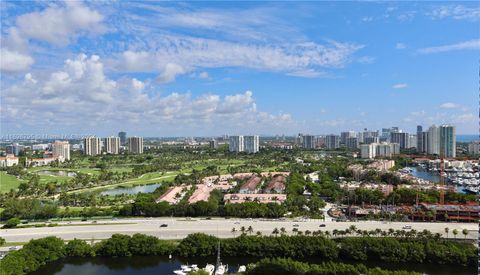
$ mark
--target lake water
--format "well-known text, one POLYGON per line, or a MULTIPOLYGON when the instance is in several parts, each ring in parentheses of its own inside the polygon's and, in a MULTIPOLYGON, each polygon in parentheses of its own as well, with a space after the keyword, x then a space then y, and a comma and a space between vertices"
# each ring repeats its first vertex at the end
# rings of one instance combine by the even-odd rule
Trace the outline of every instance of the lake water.
POLYGON ((35 172, 39 175, 55 176, 72 177, 76 176, 76 174, 75 172, 60 170, 42 170, 35 172))
MULTIPOLYGON (((108 275, 127 275, 140 274, 144 275, 173 274, 174 270, 180 269, 180 265, 185 264, 197 264, 201 269, 208 263, 215 264, 215 258, 184 259, 178 258, 170 260, 166 257, 156 256, 134 256, 128 257, 108 258, 104 257, 88 258, 70 258, 58 261, 48 264, 42 268, 30 274, 39 275, 60 275, 83 274, 108 275)), ((415 264, 411 265, 399 264, 371 263, 362 263, 370 267, 379 266, 385 269, 396 270, 400 269, 421 272, 428 274, 435 274, 442 275, 453 274, 460 275, 475 274, 477 269, 458 266, 446 266, 430 264, 415 264)), ((258 261, 260 259, 254 258, 230 258, 226 257, 222 261, 229 265, 229 273, 237 272, 239 266, 258 261)), ((320 262, 313 259, 308 260, 302 259, 300 261, 315 263, 320 262)))
POLYGON ((139 185, 132 187, 119 187, 100 192, 100 195, 106 195, 104 196, 110 195, 114 196, 115 195, 129 194, 130 195, 141 193, 151 193, 156 190, 160 185, 161 187, 161 182, 156 184, 143 185, 139 185))

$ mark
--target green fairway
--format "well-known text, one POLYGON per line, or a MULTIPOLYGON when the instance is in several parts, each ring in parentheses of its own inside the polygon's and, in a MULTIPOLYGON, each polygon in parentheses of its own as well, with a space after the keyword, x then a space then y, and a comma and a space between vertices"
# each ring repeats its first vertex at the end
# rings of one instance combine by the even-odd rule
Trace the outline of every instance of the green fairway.
POLYGON ((6 172, 0 172, 0 193, 6 193, 10 191, 12 189, 17 189, 21 182, 21 180, 17 179, 15 176, 6 174, 6 172))

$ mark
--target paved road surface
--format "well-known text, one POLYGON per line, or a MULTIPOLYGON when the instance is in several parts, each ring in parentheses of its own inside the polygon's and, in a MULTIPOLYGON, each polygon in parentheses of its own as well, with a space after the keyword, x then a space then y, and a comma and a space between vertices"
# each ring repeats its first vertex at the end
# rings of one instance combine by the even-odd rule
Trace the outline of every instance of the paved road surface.
MULTIPOLYGON (((254 233, 258 231, 265 235, 272 233, 273 229, 284 227, 290 235, 293 228, 303 231, 327 230, 331 232, 335 229, 344 230, 353 224, 359 229, 366 230, 373 230, 377 228, 384 230, 391 228, 397 230, 408 224, 418 231, 426 229, 434 233, 440 233, 446 237, 444 227, 450 228, 449 237, 453 237, 452 231, 456 228, 459 232, 456 238, 464 238, 462 232, 463 228, 469 230, 468 239, 477 239, 479 226, 475 223, 412 223, 398 222, 386 223, 374 221, 352 222, 338 222, 313 220, 309 221, 295 222, 291 220, 281 221, 273 221, 238 219, 193 219, 189 221, 178 218, 152 218, 150 219, 124 219, 108 221, 99 221, 99 223, 109 223, 105 225, 94 225, 91 221, 83 222, 75 222, 67 226, 15 229, 0 229, 0 235, 8 242, 26 242, 30 240, 50 236, 56 236, 68 241, 75 238, 88 240, 95 239, 105 239, 116 233, 132 235, 136 233, 141 233, 156 236, 162 239, 181 239, 191 233, 200 232, 221 237, 231 237, 240 235, 240 228, 252 226, 254 233), (169 227, 160 227, 161 224, 167 224, 169 227), (235 226, 237 233, 231 232, 235 226), (318 226, 325 223, 325 227, 318 226), (298 227, 293 226, 298 223, 298 227)), ((67 224, 67 222, 61 222, 58 224, 67 224)))

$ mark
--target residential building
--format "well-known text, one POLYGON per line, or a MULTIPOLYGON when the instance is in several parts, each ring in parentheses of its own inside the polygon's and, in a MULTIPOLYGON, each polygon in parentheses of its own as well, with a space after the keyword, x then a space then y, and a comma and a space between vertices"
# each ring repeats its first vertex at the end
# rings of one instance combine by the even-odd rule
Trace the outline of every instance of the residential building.
POLYGON ((52 149, 53 157, 60 157, 64 159, 62 160, 70 160, 70 145, 68 141, 55 141, 52 145, 52 149))
POLYGON ((478 141, 474 141, 470 143, 469 142, 468 151, 470 155, 479 155, 480 153, 480 142, 478 141))
POLYGON ((392 143, 396 143, 400 144, 400 149, 407 149, 410 147, 409 144, 409 134, 405 132, 401 132, 400 131, 396 132, 391 132, 390 135, 390 142, 392 143))
POLYGON ((340 135, 340 143, 344 145, 348 144, 347 143, 347 139, 350 138, 356 137, 356 132, 352 131, 347 131, 349 132, 342 132, 340 135))
POLYGON ((214 137, 213 139, 209 141, 209 147, 212 149, 217 149, 218 147, 218 142, 214 137))
POLYGON ((369 136, 371 137, 365 137, 364 140, 364 144, 380 143, 379 142, 379 137, 369 136))
POLYGON ((35 144, 33 145, 32 146, 32 150, 36 151, 40 151, 49 150, 47 149, 51 146, 48 144, 35 144))
POLYGON ((122 131, 123 132, 119 132, 118 135, 118 136, 120 140, 120 145, 124 146, 125 145, 127 144, 127 133, 122 131))
POLYGON ((101 142, 100 138, 91 136, 93 137, 88 137, 83 139, 84 147, 83 145, 85 155, 93 156, 101 154, 101 142))
POLYGON ((417 135, 412 135, 414 134, 410 135, 409 136, 409 140, 408 142, 409 148, 415 148, 416 150, 417 146, 417 135))
POLYGON ((376 154, 376 148, 375 144, 362 144, 361 146, 360 144, 361 158, 364 159, 371 159, 375 158, 376 154))
POLYGON ((428 136, 428 140, 427 142, 428 146, 427 150, 427 154, 432 155, 440 155, 440 132, 439 128, 435 125, 433 125, 429 128, 427 138, 428 136))
POLYGON ((325 139, 326 141, 326 148, 329 149, 336 149, 340 147, 340 136, 331 134, 332 135, 327 135, 325 139))
POLYGON ((105 138, 104 144, 105 152, 109 154, 119 154, 120 150, 120 148, 121 138, 112 136, 110 137, 105 138))
POLYGON ((456 140, 455 127, 450 125, 442 125, 439 127, 440 135, 440 155, 447 158, 455 158, 456 156, 456 140))
POLYGON ((133 136, 135 137, 129 137, 128 140, 128 149, 129 153, 136 154, 143 154, 144 145, 143 144, 143 137, 139 137, 133 136))
POLYGON ((24 146, 17 143, 12 143, 14 144, 8 145, 6 147, 6 154, 12 154, 16 156, 17 156, 22 152, 23 152, 25 148, 24 146))
POLYGON ((241 194, 250 194, 257 193, 259 189, 258 188, 259 185, 261 181, 261 178, 257 176, 251 176, 247 181, 247 182, 240 187, 239 192, 241 194))
POLYGON ((356 137, 350 137, 346 139, 346 143, 345 144, 347 148, 352 149, 358 149, 359 141, 358 143, 358 138, 356 137))
POLYGON ((304 135, 303 138, 303 148, 308 149, 315 149, 316 147, 316 137, 312 135, 304 135))
POLYGON ((0 157, 0 167, 10 167, 16 165, 18 165, 19 161, 19 158, 12 154, 8 154, 4 157, 0 157))
POLYGON ((423 153, 424 144, 423 133, 423 127, 420 125, 418 125, 417 128, 417 141, 416 146, 417 152, 422 153, 423 153))
POLYGON ((243 152, 244 150, 244 137, 242 136, 230 136, 229 139, 229 151, 232 152, 243 152))
POLYGON ((259 137, 258 135, 255 135, 251 136, 245 136, 243 137, 244 143, 244 151, 247 153, 257 153, 259 150, 259 137))

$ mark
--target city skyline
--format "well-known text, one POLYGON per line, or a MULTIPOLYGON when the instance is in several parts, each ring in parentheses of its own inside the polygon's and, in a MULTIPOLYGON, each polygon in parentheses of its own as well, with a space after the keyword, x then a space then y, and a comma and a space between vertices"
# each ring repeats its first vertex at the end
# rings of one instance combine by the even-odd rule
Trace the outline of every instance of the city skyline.
POLYGON ((327 134, 366 128, 376 130, 395 125, 414 135, 417 125, 454 124, 458 134, 474 134, 478 132, 477 111, 476 63, 480 42, 477 33, 480 10, 474 3, 443 2, 439 3, 288 3, 217 3, 213 5, 202 3, 113 3, 109 5, 82 2, 21 4, 4 0, 0 5, 2 14, 1 83, 1 114, 2 134, 59 134, 86 133, 102 136, 114 135, 121 130, 140 136, 215 136, 225 134, 293 135, 297 133, 327 134), (55 19, 68 22, 59 27, 55 19))

